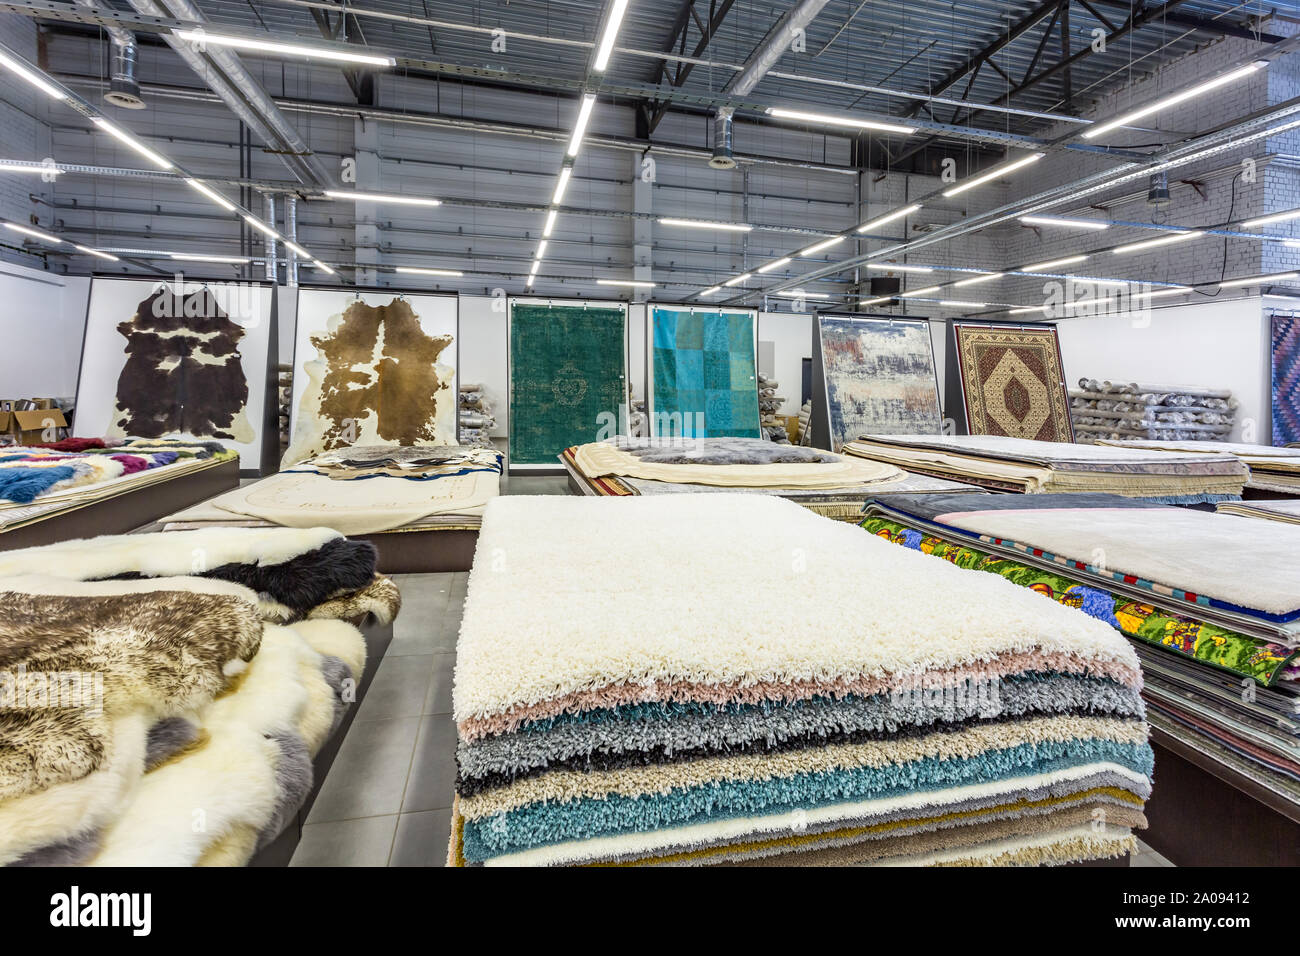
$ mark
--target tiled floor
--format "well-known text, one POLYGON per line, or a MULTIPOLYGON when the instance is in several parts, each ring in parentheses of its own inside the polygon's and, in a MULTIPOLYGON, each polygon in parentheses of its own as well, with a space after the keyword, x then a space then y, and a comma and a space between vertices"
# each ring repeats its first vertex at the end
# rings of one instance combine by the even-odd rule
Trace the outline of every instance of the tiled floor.
MULTIPOLYGON (((451 691, 456 643, 468 574, 462 573, 396 575, 404 605, 394 624, 394 636, 311 811, 291 866, 441 866, 446 859, 454 778, 455 727, 451 715, 451 691)), ((504 479, 503 494, 566 494, 566 478, 529 476, 504 479)))
MULTIPOLYGON (((313 807, 291 866, 442 866, 445 860, 450 831, 450 810, 454 779, 455 726, 451 716, 451 686, 456 643, 468 574, 464 573, 395 575, 403 597, 403 607, 394 625, 394 636, 313 807)), ((504 479, 503 494, 566 494, 566 478, 528 476, 504 479)), ((1173 866, 1169 861, 1141 842, 1131 866, 1173 866)))

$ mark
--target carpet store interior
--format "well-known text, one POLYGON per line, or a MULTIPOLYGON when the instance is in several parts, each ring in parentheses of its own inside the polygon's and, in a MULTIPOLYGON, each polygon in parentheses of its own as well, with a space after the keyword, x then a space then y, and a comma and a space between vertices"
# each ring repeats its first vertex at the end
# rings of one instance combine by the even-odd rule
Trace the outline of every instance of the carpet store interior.
POLYGON ((386 867, 1291 866, 1300 863, 1300 50, 1300 3, 1221 0, 536 0, 326 0, 17 0, 0 11, 0 856, 5 867, 386 867))

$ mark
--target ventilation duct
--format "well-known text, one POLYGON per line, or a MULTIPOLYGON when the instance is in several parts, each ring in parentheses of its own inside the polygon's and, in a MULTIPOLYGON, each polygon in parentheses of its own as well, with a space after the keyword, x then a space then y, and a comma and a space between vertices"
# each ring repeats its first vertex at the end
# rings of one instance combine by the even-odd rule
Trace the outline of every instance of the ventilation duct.
POLYGON ((718 110, 715 119, 713 154, 709 160, 709 166, 715 169, 724 170, 733 169, 737 165, 732 152, 732 123, 734 112, 731 108, 723 108, 718 110))
POLYGON ((112 58, 110 82, 110 89, 104 93, 104 100, 115 106, 127 109, 137 110, 144 109, 146 105, 142 98, 139 84, 136 78, 136 63, 137 49, 134 37, 130 37, 129 42, 121 43, 114 37, 112 48, 112 58))
POLYGON ((1147 198, 1147 204, 1151 206, 1162 207, 1170 204, 1171 200, 1167 173, 1163 171, 1151 174, 1149 181, 1149 186, 1147 198))

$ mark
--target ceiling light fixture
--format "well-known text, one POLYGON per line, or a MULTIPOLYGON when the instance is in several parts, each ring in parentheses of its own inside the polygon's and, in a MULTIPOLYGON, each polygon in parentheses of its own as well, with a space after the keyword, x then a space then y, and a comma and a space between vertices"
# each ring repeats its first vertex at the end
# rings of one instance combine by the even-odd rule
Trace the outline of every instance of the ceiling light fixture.
POLYGON ((940 300, 939 305, 944 307, 957 308, 983 308, 987 307, 987 303, 970 301, 956 300, 940 300))
POLYGON ((1019 217, 1020 222, 1031 225, 1067 227, 1098 231, 1108 229, 1110 224, 1096 220, 1062 217, 1040 216, 1031 215, 1019 217))
POLYGON ((552 199, 552 205, 559 205, 562 200, 570 179, 572 171, 571 167, 566 166, 561 168, 552 199))
POLYGON ((806 292, 798 290, 783 290, 774 293, 775 296, 789 298, 800 299, 798 298, 823 300, 832 298, 828 293, 806 292))
POLYGON ((1238 287, 1290 280, 1300 278, 1300 272, 1288 272, 1229 280, 1216 283, 1221 288, 1238 287))
POLYGON ((573 132, 566 152, 569 157, 576 157, 580 150, 581 144, 591 113, 596 101, 596 94, 587 92, 583 97, 573 132))
POLYGON ((1196 85, 1180 92, 1157 100, 1145 106, 1122 115, 1112 120, 1091 127, 1081 135, 1086 139, 1091 139, 1175 105, 1186 101, 1204 93, 1251 75, 1269 64, 1264 60, 1257 60, 1250 64, 1196 85))
POLYGON ((900 125, 846 117, 778 108, 767 108, 766 113, 774 118, 795 120, 809 123, 879 131, 907 135, 916 132, 914 128, 900 125))
POLYGON ((534 282, 535 277, 535 273, 531 273, 526 277, 525 284, 526 288, 531 288, 534 282))
POLYGON ((352 63, 390 68, 396 66, 396 59, 390 56, 356 53, 327 47, 254 39, 231 35, 215 34, 200 30, 172 30, 170 34, 199 46, 214 45, 258 52, 273 53, 291 57, 352 63))
POLYGON ((29 227, 6 221, 5 225, 8 229, 32 236, 50 244, 60 244, 64 241, 48 233, 29 227))
POLYGON ((171 259, 183 261, 205 262, 238 264, 246 264, 253 261, 248 257, 182 253, 169 253, 171 259))
POLYGON ((779 268, 788 264, 792 261, 792 257, 784 257, 760 267, 756 270, 759 274, 764 274, 779 268))
POLYGON ((605 27, 593 65, 593 71, 602 72, 607 68, 618 32, 628 4, 628 0, 613 0, 605 27))
POLYGON ((218 193, 198 180, 191 178, 186 178, 185 182, 191 187, 207 198, 221 206, 228 211, 232 212, 236 211, 236 207, 222 196, 218 193))
POLYGON ((637 280, 597 279, 597 285, 630 287, 637 288, 651 288, 655 286, 655 283, 651 281, 637 280))
POLYGON ((723 283, 723 287, 731 287, 746 281, 752 277, 752 273, 745 273, 730 279, 723 283))
POLYGON ((953 286, 962 287, 980 283, 1002 277, 1006 274, 999 272, 994 272, 963 279, 955 282, 953 286))
POLYGON ((162 169, 174 169, 174 164, 138 140, 131 134, 102 117, 95 116, 93 121, 97 126, 117 139, 162 169))
POLYGON ((714 286, 699 293, 700 297, 712 295, 717 293, 721 291, 721 286, 714 286))
POLYGON ((536 260, 541 260, 544 256, 549 243, 549 240, 541 240, 538 244, 535 255, 536 260))
POLYGON ((37 73, 22 63, 0 51, 0 64, 30 84, 41 90, 54 99, 62 101, 68 98, 65 92, 47 81, 37 73))
POLYGON ((326 190, 324 194, 331 198, 361 202, 389 203, 428 206, 438 206, 442 205, 441 200, 396 194, 372 193, 353 190, 326 190))
POLYGON ((1085 254, 1081 254, 1048 261, 1026 266, 1017 271, 1026 272, 1038 272, 1057 267, 1076 263, 1084 261, 1090 258, 1085 254))
POLYGON ((532 262, 529 273, 530 278, 535 275, 538 271, 540 267, 540 260, 534 260, 532 262))
POLYGON ((1300 209, 1295 209, 1278 213, 1245 221, 1241 225, 1245 228, 1253 228, 1274 223, 1293 219, 1300 218, 1300 209))
POLYGON ((1125 254, 1163 246, 1193 239, 1204 235, 1204 231, 1192 230, 1162 237, 1156 239, 1146 240, 1117 247, 1111 251, 1115 254, 1125 254))
POLYGON ((883 304, 892 301, 894 297, 892 296, 887 296, 864 300, 859 300, 859 307, 866 307, 883 304))
POLYGON ((453 270, 449 270, 433 268, 399 266, 394 268, 397 273, 440 277, 462 277, 464 272, 453 270))
POLYGON ((542 233, 544 238, 549 238, 553 230, 558 214, 557 210, 552 209, 548 213, 542 233))
POLYGON ((1013 315, 1035 313, 1035 312, 1044 313, 1048 311, 1048 307, 1040 306, 1038 307, 1027 307, 1015 308, 1008 310, 1008 314, 1013 315))
POLYGON ((905 217, 922 208, 922 204, 917 203, 899 209, 858 226, 856 231, 860 233, 870 231, 877 227, 881 226, 905 217))
POLYGON ((885 262, 887 263, 868 263, 866 267, 871 270, 884 271, 898 271, 903 272, 926 273, 934 271, 932 267, 924 266, 918 266, 885 262))
POLYGON ((800 256, 810 256, 826 249, 843 241, 847 236, 839 235, 823 241, 804 249, 796 254, 800 256))
POLYGON ((286 248, 300 258, 307 259, 313 258, 304 248, 297 244, 286 238, 283 242, 286 248))
POLYGON ((75 248, 84 253, 111 261, 120 261, 119 257, 82 245, 73 243, 75 248))
POLYGON ((270 238, 277 240, 281 238, 277 231, 263 222, 253 215, 246 213, 242 215, 244 220, 250 225, 270 238))
POLYGON ((311 266, 317 269, 321 270, 330 275, 335 275, 335 270, 318 259, 312 259, 311 266))
POLYGON ((752 225, 741 223, 730 223, 672 218, 661 218, 657 221, 663 225, 682 227, 748 232, 752 230, 752 225))
POLYGON ((973 178, 952 187, 941 194, 949 198, 1001 177, 1009 173, 1024 167, 1042 158, 1045 154, 1040 152, 1026 155, 1015 160, 995 167, 973 178))
POLYGON ((899 298, 920 296, 935 292, 939 290, 940 286, 936 285, 903 293, 899 298))
POLYGON ((50 165, 40 164, 23 165, 15 163, 0 163, 0 171, 5 172, 28 173, 35 173, 42 174, 47 172, 51 175, 60 175, 63 171, 50 165))

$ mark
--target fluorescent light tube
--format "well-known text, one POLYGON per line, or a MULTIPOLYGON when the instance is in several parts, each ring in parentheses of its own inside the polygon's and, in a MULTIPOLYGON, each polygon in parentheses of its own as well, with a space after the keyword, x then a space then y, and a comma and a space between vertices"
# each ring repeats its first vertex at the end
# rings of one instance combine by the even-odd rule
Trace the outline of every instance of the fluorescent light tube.
POLYGON ((539 260, 543 258, 549 242, 548 240, 540 240, 535 253, 535 258, 539 260))
POLYGON ((933 271, 933 267, 921 266, 917 266, 893 263, 868 263, 866 267, 871 270, 886 271, 915 272, 913 273, 928 273, 933 271))
POLYGON ((827 299, 831 298, 830 294, 813 292, 802 292, 798 290, 783 290, 773 294, 779 297, 794 298, 821 299, 827 299))
POLYGON ((715 294, 721 291, 721 286, 715 286, 698 293, 701 297, 715 294))
POLYGON ((1274 223, 1293 219, 1300 218, 1300 209, 1295 209, 1245 221, 1241 225, 1245 228, 1253 228, 1274 223))
POLYGON ((961 287, 980 283, 1002 277, 1006 274, 999 272, 994 272, 963 279, 955 282, 953 286, 961 287))
POLYGON ((552 209, 548 213, 542 233, 543 237, 549 238, 553 230, 558 214, 557 210, 552 209))
POLYGON ((655 283, 651 281, 635 280, 597 279, 596 281, 598 285, 613 286, 621 286, 639 288, 650 288, 655 286, 655 283))
POLYGON ((84 253, 111 261, 120 261, 119 257, 89 247, 74 243, 75 248, 84 253))
POLYGON ((1086 139, 1091 139, 1118 128, 1227 84, 1248 76, 1267 65, 1267 61, 1259 60, 1248 65, 1219 76, 1177 93, 1154 101, 1145 106, 1122 115, 1112 120, 1091 127, 1081 135, 1086 139))
POLYGON ((589 93, 584 95, 572 135, 567 150, 567 155, 574 158, 578 155, 589 119, 596 100, 596 94, 589 93))
POLYGON ((1047 261, 1026 266, 1016 271, 1025 272, 1038 272, 1065 265, 1073 264, 1084 261, 1088 259, 1088 255, 1083 254, 1047 261))
POLYGON ((531 288, 534 282, 535 274, 531 273, 526 277, 525 284, 526 288, 531 288))
POLYGON ((235 211, 236 207, 222 196, 209 187, 195 179, 188 178, 184 181, 191 187, 207 198, 231 212, 235 211))
POLYGON ((1096 220, 1062 217, 1036 216, 1019 216, 1021 222, 1032 225, 1067 227, 1098 231, 1108 229, 1110 224, 1096 220))
POLYGON ((748 224, 726 223, 721 222, 690 220, 675 218, 661 218, 657 221, 663 225, 697 228, 747 232, 752 230, 752 226, 748 224))
POLYGON ((6 172, 27 173, 35 173, 39 174, 48 172, 52 175, 60 175, 63 171, 52 166, 35 164, 31 165, 22 165, 14 163, 0 163, 0 171, 6 172))
POLYGON ((1300 272, 1288 272, 1243 278, 1219 282, 1218 287, 1223 288, 1238 287, 1290 280, 1300 278, 1300 272))
POLYGON ((612 0, 609 16, 599 45, 593 65, 593 71, 602 72, 607 68, 613 49, 616 38, 628 4, 628 0, 612 0))
POLYGON ((552 199, 552 204, 559 205, 562 200, 571 176, 572 168, 566 166, 561 169, 557 180, 557 184, 552 199))
POLYGON ((882 304, 892 301, 896 297, 890 296, 882 297, 859 301, 859 307, 865 307, 882 304))
POLYGON ((17 60, 0 51, 0 64, 8 69, 30 84, 36 87, 55 99, 61 101, 67 99, 67 94, 57 87, 47 81, 40 75, 17 60))
POLYGON ((162 169, 170 169, 175 167, 172 162, 151 149, 138 140, 131 134, 101 117, 94 117, 93 122, 102 129, 162 169))
POLYGON ((253 261, 248 257, 214 255, 179 253, 170 253, 170 258, 182 261, 211 262, 220 263, 245 264, 253 261))
POLYGON ((4 223, 8 229, 32 236, 50 244, 60 244, 64 241, 57 237, 39 230, 29 227, 9 222, 4 223))
POLYGON ((394 268, 397 273, 408 274, 444 277, 463 277, 463 272, 454 270, 450 270, 431 268, 398 266, 394 268))
POLYGON ((297 256, 304 259, 310 259, 313 257, 304 248, 286 238, 283 242, 286 248, 293 252, 297 256))
POLYGON ((311 59, 354 63, 391 68, 397 64, 392 56, 356 53, 319 46, 261 40, 228 35, 214 34, 201 30, 172 30, 170 34, 200 46, 211 45, 311 59))
POLYGON ((530 268, 529 275, 530 277, 536 274, 540 267, 540 260, 535 259, 532 263, 530 268))
POLYGON ((440 206, 442 201, 435 199, 410 196, 405 195, 362 192, 354 190, 326 190, 325 195, 331 198, 349 200, 359 202, 372 202, 430 206, 440 206))
POLYGON ((756 271, 761 274, 769 272, 788 264, 792 261, 792 257, 785 257, 780 259, 776 260, 758 268, 756 271))
POLYGON ((858 232, 866 232, 878 227, 905 217, 922 208, 921 204, 913 204, 869 221, 857 227, 858 232))
POLYGON ((1163 246, 1196 238, 1204 235, 1203 231, 1196 230, 1178 233, 1155 239, 1141 241, 1117 247, 1111 251, 1115 254, 1124 254, 1163 246))
POLYGON ((311 263, 313 267, 323 271, 330 275, 335 275, 335 270, 318 259, 313 259, 311 263))
POLYGON ((1008 310, 1008 314, 1016 315, 1017 314, 1025 314, 1039 312, 1047 312, 1049 308, 1040 306, 1038 307, 1027 307, 1015 308, 1008 310))
POLYGON ((939 290, 940 286, 936 285, 903 293, 898 297, 909 297, 920 296, 935 292, 939 290))
POLYGON ((956 300, 940 300, 939 305, 944 307, 963 308, 983 308, 987 307, 987 303, 970 301, 956 300))
POLYGON ((965 181, 943 192, 943 197, 952 197, 1026 166, 1042 158, 1045 154, 1040 152, 1026 155, 1008 163, 993 168, 971 179, 965 181))
POLYGON ((847 117, 776 108, 767 108, 767 114, 776 118, 795 120, 810 123, 880 131, 908 135, 916 131, 912 127, 847 117))
POLYGON ((746 281, 752 277, 752 273, 745 273, 730 279, 723 283, 723 287, 731 287, 746 281))
POLYGON ((278 240, 281 238, 277 231, 254 216, 246 213, 242 215, 246 222, 269 237, 278 240))
POLYGON ((797 255, 802 256, 809 256, 815 254, 841 242, 848 237, 841 235, 823 241, 800 251, 797 255))

